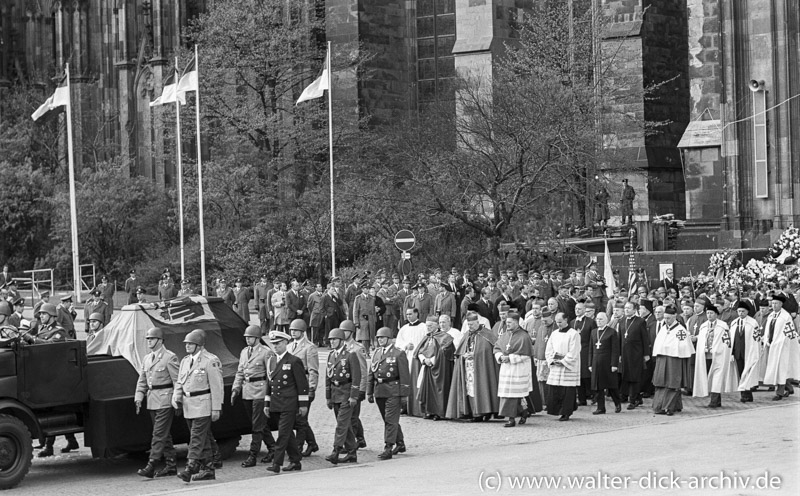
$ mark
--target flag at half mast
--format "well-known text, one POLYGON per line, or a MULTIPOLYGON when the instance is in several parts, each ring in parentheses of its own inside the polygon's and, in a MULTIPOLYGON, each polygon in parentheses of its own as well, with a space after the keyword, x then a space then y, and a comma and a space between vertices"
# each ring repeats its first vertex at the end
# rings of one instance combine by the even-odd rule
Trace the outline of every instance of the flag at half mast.
POLYGON ((192 91, 198 91, 198 76, 196 62, 194 56, 186 67, 183 72, 177 86, 177 91, 180 93, 184 93, 192 91))
POLYGON ((56 109, 58 107, 68 105, 70 97, 69 92, 69 88, 66 81, 66 76, 59 83, 54 93, 41 105, 37 109, 31 116, 34 122, 52 110, 56 109))
POLYGON ((329 55, 326 51, 325 61, 320 76, 309 85, 306 87, 297 101, 296 105, 305 101, 322 97, 324 94, 324 90, 330 90, 329 85, 329 69, 328 65, 329 55))
POLYGON ((185 105, 185 93, 177 91, 177 85, 175 82, 175 75, 173 74, 166 79, 161 95, 155 100, 149 103, 150 107, 171 103, 175 103, 176 99, 180 101, 181 105, 185 105))

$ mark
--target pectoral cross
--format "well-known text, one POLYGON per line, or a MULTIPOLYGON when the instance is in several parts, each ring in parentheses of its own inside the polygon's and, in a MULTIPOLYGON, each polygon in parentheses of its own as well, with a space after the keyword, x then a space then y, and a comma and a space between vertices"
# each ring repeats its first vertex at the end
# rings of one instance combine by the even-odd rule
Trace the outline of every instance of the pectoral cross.
POLYGON ((624 339, 628 340, 627 339, 628 333, 627 329, 624 335, 624 339))
POLYGON ((509 342, 506 346, 506 351, 508 352, 510 349, 511 343, 509 342))
POLYGON ((598 349, 599 350, 601 346, 602 343, 599 340, 596 344, 596 349, 598 349))

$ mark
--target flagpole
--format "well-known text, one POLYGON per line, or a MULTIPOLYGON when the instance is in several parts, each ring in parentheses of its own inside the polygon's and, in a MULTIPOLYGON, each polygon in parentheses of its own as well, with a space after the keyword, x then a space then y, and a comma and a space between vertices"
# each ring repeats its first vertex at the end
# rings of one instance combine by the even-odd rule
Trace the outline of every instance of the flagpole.
POLYGON ((176 116, 176 138, 177 170, 178 203, 179 207, 180 254, 181 270, 181 280, 185 279, 184 237, 183 207, 182 196, 182 179, 181 138, 180 115, 180 100, 177 87, 179 82, 178 61, 178 56, 175 59, 175 83, 176 89, 175 94, 176 116))
POLYGON ((197 165, 198 187, 198 205, 199 227, 200 249, 200 265, 201 273, 202 295, 207 297, 207 288, 205 258, 204 233, 203 202, 202 166, 201 155, 200 124, 199 69, 198 48, 195 44, 195 70, 197 73, 197 78, 198 86, 195 92, 196 96, 196 123, 197 145, 197 165))
POLYGON ((73 278, 73 282, 75 289, 75 298, 77 303, 81 303, 81 285, 78 238, 75 181, 75 175, 71 112, 70 74, 68 62, 65 66, 65 73, 67 85, 67 91, 68 95, 66 107, 67 145, 68 151, 68 166, 70 205, 71 236, 72 246, 73 278))
POLYGON ((336 276, 335 245, 334 214, 334 190, 333 145, 332 105, 332 77, 331 54, 331 41, 327 41, 327 58, 326 62, 328 70, 327 72, 328 82, 328 119, 329 141, 330 180, 330 215, 331 249, 332 277, 336 276))

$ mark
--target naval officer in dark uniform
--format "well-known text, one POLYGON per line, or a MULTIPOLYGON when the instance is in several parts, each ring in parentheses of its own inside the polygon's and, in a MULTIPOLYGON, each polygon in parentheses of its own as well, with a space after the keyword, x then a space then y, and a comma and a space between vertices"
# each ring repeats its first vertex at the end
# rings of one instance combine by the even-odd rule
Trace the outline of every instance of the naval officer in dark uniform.
POLYGON ((288 452, 290 464, 282 469, 285 471, 300 471, 302 455, 298 448, 294 432, 297 416, 304 416, 308 414, 309 394, 309 387, 302 361, 287 351, 288 344, 292 339, 287 333, 280 331, 272 331, 269 336, 277 356, 270 358, 264 412, 272 423, 277 422, 279 433, 272 465, 266 469, 279 474, 286 452, 288 452))

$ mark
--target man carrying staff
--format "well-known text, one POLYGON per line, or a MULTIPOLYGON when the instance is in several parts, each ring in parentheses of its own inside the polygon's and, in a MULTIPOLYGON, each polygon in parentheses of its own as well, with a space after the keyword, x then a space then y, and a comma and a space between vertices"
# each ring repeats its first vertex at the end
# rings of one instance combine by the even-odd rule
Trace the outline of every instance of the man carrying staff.
POLYGON ((521 404, 521 400, 525 400, 532 394, 538 396, 538 387, 534 386, 532 361, 533 349, 531 338, 525 330, 519 326, 519 313, 512 311, 506 316, 506 332, 500 336, 494 346, 494 356, 500 367, 498 387, 499 407, 499 415, 509 418, 503 427, 512 427, 516 425, 515 416, 520 416, 519 424, 525 424, 536 401, 532 401, 530 406, 521 404))
POLYGON ((681 389, 689 386, 691 378, 691 357, 695 350, 689 333, 683 326, 676 321, 678 310, 671 305, 664 308, 664 320, 657 333, 653 346, 653 353, 655 364, 652 381, 655 388, 653 400, 653 410, 655 414, 664 414, 670 416, 682 409, 681 389))

